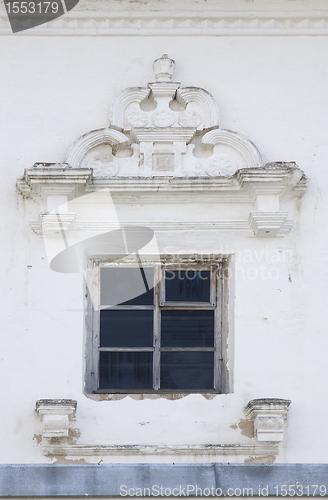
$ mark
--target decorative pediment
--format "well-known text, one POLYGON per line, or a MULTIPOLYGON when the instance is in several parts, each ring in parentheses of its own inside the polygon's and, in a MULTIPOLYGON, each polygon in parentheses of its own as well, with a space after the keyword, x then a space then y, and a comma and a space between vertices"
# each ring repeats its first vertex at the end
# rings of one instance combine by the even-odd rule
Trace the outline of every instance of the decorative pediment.
POLYGON ((255 146, 246 138, 234 132, 219 129, 219 110, 213 98, 205 89, 194 87, 181 88, 180 83, 171 82, 176 63, 165 54, 154 62, 155 82, 149 83, 147 87, 134 87, 123 90, 113 102, 110 111, 110 127, 85 134, 74 143, 64 162, 75 168, 93 168, 93 178, 124 177, 152 177, 156 176, 189 177, 205 177, 232 176, 238 169, 262 166, 260 155, 255 146))
MULTIPOLYGON (((306 185, 306 177, 294 162, 275 162, 264 165, 259 151, 249 139, 235 132, 219 128, 219 111, 213 98, 205 89, 194 87, 184 87, 172 81, 175 64, 173 60, 164 55, 154 62, 155 82, 148 83, 148 87, 134 87, 123 90, 111 105, 109 127, 91 131, 76 139, 62 164, 36 163, 33 168, 25 170, 24 178, 18 181, 18 189, 24 196, 41 197, 47 201, 47 212, 39 214, 39 221, 32 222, 32 228, 38 234, 58 234, 58 219, 51 211, 55 205, 65 207, 67 202, 78 196, 106 188, 122 203, 133 198, 136 202, 160 204, 189 203, 246 203, 249 207, 243 219, 219 220, 216 215, 213 220, 199 221, 198 227, 205 225, 214 230, 242 231, 257 236, 283 236, 290 230, 292 223, 286 210, 281 210, 282 200, 301 195, 306 185)), ((69 231, 80 223, 72 210, 64 216, 61 207, 61 230, 69 231)), ((157 220, 143 220, 144 224, 159 228, 157 220)), ((166 220, 161 223, 164 229, 173 229, 172 221, 166 220)), ((100 221, 95 221, 95 227, 101 226, 100 221)), ((177 228, 181 229, 181 222, 177 221, 177 228)), ((185 229, 189 223, 183 221, 185 229)))

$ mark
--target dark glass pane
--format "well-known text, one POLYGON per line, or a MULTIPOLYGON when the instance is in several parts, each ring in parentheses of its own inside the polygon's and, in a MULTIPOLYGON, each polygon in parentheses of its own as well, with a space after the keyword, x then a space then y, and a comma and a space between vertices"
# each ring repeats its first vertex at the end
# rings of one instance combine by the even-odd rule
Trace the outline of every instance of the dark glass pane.
POLYGON ((214 389, 214 352, 161 352, 161 381, 160 383, 161 389, 182 390, 209 390, 214 389))
POLYGON ((152 389, 153 352, 100 352, 99 389, 152 389))
POLYGON ((161 312, 161 343, 162 347, 214 347, 214 310, 165 310, 161 312))
POLYGON ((210 302, 210 271, 198 270, 198 271, 191 269, 189 270, 167 270, 165 273, 165 297, 166 301, 193 302, 210 302))
POLYGON ((100 305, 116 305, 120 304, 129 305, 152 305, 154 302, 154 272, 152 268, 101 268, 100 273, 100 305))
POLYGON ((100 347, 153 347, 153 310, 102 310, 100 313, 100 347))

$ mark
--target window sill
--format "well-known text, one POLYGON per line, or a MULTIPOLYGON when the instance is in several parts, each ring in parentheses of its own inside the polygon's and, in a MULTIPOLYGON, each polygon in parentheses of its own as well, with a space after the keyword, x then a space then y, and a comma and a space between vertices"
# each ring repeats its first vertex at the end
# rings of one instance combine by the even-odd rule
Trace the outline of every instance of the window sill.
POLYGON ((201 393, 200 392, 184 391, 180 391, 179 393, 173 392, 160 392, 156 391, 148 392, 142 392, 144 393, 136 392, 134 393, 131 391, 125 393, 121 392, 117 393, 111 392, 112 393, 107 392, 97 391, 91 394, 84 394, 88 398, 97 401, 105 401, 120 400, 129 397, 134 400, 155 399, 164 398, 162 399, 175 400, 180 399, 186 397, 190 395, 199 395, 203 397, 208 400, 210 400, 221 394, 213 391, 209 391, 201 393))

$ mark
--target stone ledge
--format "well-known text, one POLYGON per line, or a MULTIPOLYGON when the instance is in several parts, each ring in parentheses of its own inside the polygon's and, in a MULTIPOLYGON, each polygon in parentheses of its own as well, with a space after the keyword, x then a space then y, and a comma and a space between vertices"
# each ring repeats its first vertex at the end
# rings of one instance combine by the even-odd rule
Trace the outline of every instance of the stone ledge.
POLYGON ((138 456, 193 456, 191 455, 218 457, 228 455, 238 455, 262 457, 274 456, 278 454, 278 446, 270 444, 231 444, 209 445, 106 445, 70 445, 64 446, 61 444, 48 444, 43 447, 43 453, 49 456, 53 455, 68 456, 138 456))

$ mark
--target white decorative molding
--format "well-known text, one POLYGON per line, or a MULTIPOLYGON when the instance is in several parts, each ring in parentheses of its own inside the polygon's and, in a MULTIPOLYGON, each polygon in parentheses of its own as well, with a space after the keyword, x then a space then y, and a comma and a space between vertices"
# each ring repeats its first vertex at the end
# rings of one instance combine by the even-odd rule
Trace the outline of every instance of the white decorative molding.
POLYGON ((165 54, 160 58, 156 59, 153 64, 153 67, 157 83, 158 82, 171 82, 172 80, 173 73, 175 68, 175 61, 172 60, 167 57, 167 54, 165 54))
MULTIPOLYGON (((216 222, 212 221, 174 221, 170 220, 160 221, 142 221, 143 227, 151 229, 156 232, 174 232, 181 233, 181 231, 190 231, 194 230, 210 232, 225 231, 242 233, 251 237, 254 233, 250 225, 249 220, 224 220, 216 222)), ((79 232, 84 231, 89 233, 109 232, 117 229, 117 224, 99 220, 91 221, 80 220, 76 223, 76 214, 71 214, 74 220, 70 226, 64 224, 60 234, 55 226, 53 231, 45 229, 44 219, 51 214, 45 214, 42 219, 40 215, 38 220, 31 221, 30 226, 34 233, 41 237, 45 236, 52 237, 60 236, 63 232, 67 233, 73 230, 79 232)), ((136 223, 131 220, 121 221, 122 227, 133 227, 136 223)))
MULTIPOLYGON (((35 167, 26 171, 23 179, 18 181, 18 187, 23 194, 30 197, 41 196, 47 198, 55 194, 67 196, 72 200, 72 193, 86 194, 108 189, 118 203, 131 203, 131 195, 135 201, 143 204, 200 202, 213 203, 241 203, 256 204, 257 199, 276 197, 281 200, 290 197, 292 192, 297 197, 302 194, 306 186, 306 180, 303 173, 295 164, 279 162, 276 166, 271 165, 252 169, 241 169, 229 177, 209 177, 187 178, 155 177, 123 178, 117 177, 92 179, 92 169, 53 168, 49 177, 48 169, 35 167)), ((180 219, 176 221, 168 220, 143 220, 142 224, 155 230, 163 231, 202 230, 237 231, 256 236, 283 236, 291 229, 292 221, 287 219, 287 213, 275 211, 251 211, 248 220, 224 219, 202 219, 192 221, 180 219)), ((107 220, 85 221, 72 213, 60 212, 60 218, 63 231, 103 231, 113 229, 107 220)), ((40 236, 48 232, 54 236, 59 228, 55 214, 40 213, 38 221, 31 221, 32 230, 40 236)), ((125 226, 136 224, 136 220, 129 219, 121 223, 125 226)))
POLYGON ((256 399, 252 400, 246 405, 245 410, 247 417, 254 420, 254 425, 255 435, 258 442, 272 442, 276 443, 282 441, 284 436, 284 422, 287 418, 287 414, 291 401, 289 400, 270 398, 265 398, 261 399, 256 399))
MULTIPOLYGON (((139 87, 134 87, 125 89, 116 97, 112 103, 110 110, 110 117, 109 119, 110 127, 115 128, 119 130, 123 130, 124 126, 124 110, 130 108, 134 103, 139 105, 142 101, 148 97, 150 93, 150 89, 139 87)), ((137 111, 144 116, 145 114, 141 112, 137 106, 137 111)))
MULTIPOLYGON (((217 129, 213 129, 205 134, 202 139, 202 144, 209 146, 209 145, 214 147, 214 156, 220 158, 220 152, 223 150, 224 157, 229 157, 229 153, 231 150, 231 160, 235 162, 237 166, 239 162, 239 168, 247 168, 262 167, 262 160, 259 151, 253 143, 245 137, 238 133, 227 130, 217 129)), ((211 157, 210 159, 207 161, 211 161, 211 157)))
POLYGON ((23 179, 19 179, 17 183, 17 188, 23 196, 32 198, 36 196, 40 196, 46 199, 48 196, 61 195, 67 196, 71 199, 77 196, 82 192, 85 192, 92 181, 92 169, 75 169, 71 168, 66 164, 52 164, 36 163, 32 169, 25 170, 23 179))
MULTIPOLYGON (((143 226, 151 229, 157 232, 176 232, 196 230, 198 231, 215 232, 220 231, 239 232, 249 236, 253 235, 257 237, 283 237, 291 230, 293 221, 289 220, 282 221, 282 224, 278 227, 273 227, 273 220, 268 220, 258 231, 250 217, 250 220, 234 219, 230 220, 212 221, 174 221, 170 220, 158 221, 143 221, 143 226)), ((91 221, 93 222, 80 220, 76 222, 76 214, 66 214, 71 218, 69 222, 65 223, 65 217, 60 216, 61 224, 54 222, 52 227, 51 221, 54 216, 51 214, 44 214, 43 216, 39 216, 39 220, 31 221, 30 225, 33 232, 39 236, 57 237, 61 235, 64 230, 65 234, 71 230, 78 231, 83 231, 99 233, 101 231, 113 231, 117 226, 113 223, 99 220, 91 221)), ((132 220, 120 221, 123 227, 132 227, 136 222, 132 220)))
POLYGON ((94 190, 108 187, 112 193, 134 193, 137 197, 139 192, 142 197, 146 193, 166 196, 173 192, 175 197, 178 193, 189 193, 193 195, 200 192, 203 196, 220 192, 220 197, 215 196, 216 202, 248 202, 255 203, 258 195, 266 194, 279 195, 282 199, 287 192, 289 196, 293 190, 297 188, 298 196, 306 190, 306 179, 303 171, 293 162, 280 162, 275 165, 271 163, 269 167, 265 166, 256 168, 240 169, 232 176, 212 177, 207 176, 201 177, 170 177, 166 176, 156 177, 121 178, 117 177, 109 179, 95 179, 89 189, 94 190))
POLYGON ((154 142, 184 142, 184 147, 186 144, 186 142, 190 142, 195 133, 195 130, 188 128, 175 128, 171 127, 167 128, 159 128, 134 128, 132 132, 132 140, 139 142, 151 143, 154 142))
MULTIPOLYGON (((74 10, 57 19, 37 27, 20 32, 18 36, 141 36, 245 36, 249 35, 268 36, 292 36, 307 35, 328 36, 328 13, 326 3, 319 9, 299 10, 282 8, 278 10, 240 10, 233 11, 215 10, 191 10, 187 12, 177 9, 171 11, 159 10, 131 10, 127 9, 123 11, 113 10, 74 10)), ((12 36, 12 31, 6 14, 3 7, 0 17, 0 35, 12 36)))
MULTIPOLYGON (((191 176, 196 170, 199 176, 219 176, 231 175, 241 168, 255 167, 262 165, 260 156, 254 145, 246 138, 230 131, 219 130, 219 112, 213 97, 203 89, 195 87, 180 88, 180 83, 171 83, 175 62, 165 54, 154 62, 154 68, 156 82, 148 84, 148 88, 135 87, 123 90, 112 104, 110 115, 110 126, 125 132, 131 132, 131 143, 140 147, 129 162, 136 175, 141 177, 170 175, 174 177, 191 176), (202 161, 193 156, 194 143, 191 149, 186 148, 194 139, 196 132, 203 132, 202 144, 206 147, 213 146, 212 158, 202 161), (150 100, 151 106, 142 106, 146 99, 150 100)), ((116 175, 126 177, 123 169, 116 175)), ((73 163, 68 156, 66 162, 73 163)))
POLYGON ((155 177, 115 177, 99 179, 92 179, 92 169, 52 168, 47 169, 40 167, 25 170, 24 177, 17 182, 18 188, 24 195, 32 197, 37 196, 45 192, 48 197, 49 193, 67 195, 67 191, 79 188, 84 193, 97 191, 108 187, 112 193, 133 193, 137 196, 141 193, 166 193, 198 193, 222 192, 222 198, 218 201, 229 202, 247 201, 254 203, 259 195, 278 195, 283 198, 285 194, 290 196, 292 191, 297 190, 298 195, 302 194, 306 188, 306 178, 303 171, 294 163, 290 162, 286 163, 278 162, 274 168, 272 162, 269 167, 265 166, 252 169, 239 169, 233 176, 221 177, 176 177, 172 178, 167 176, 155 177))
POLYGON ((231 176, 235 174, 238 170, 238 166, 237 162, 233 157, 229 155, 225 155, 221 153, 217 155, 212 156, 206 163, 206 173, 211 177, 218 177, 231 176))
MULTIPOLYGON (((130 160, 130 168, 134 169, 135 175, 143 177, 170 175, 174 177, 183 177, 189 174, 197 160, 190 152, 188 159, 184 160, 187 150, 187 146, 193 139, 197 131, 205 131, 211 127, 218 127, 218 109, 213 97, 203 89, 194 87, 186 88, 180 88, 180 84, 171 82, 175 64, 165 53, 161 58, 155 59, 154 68, 156 82, 149 83, 147 88, 132 88, 123 90, 115 100, 112 105, 110 113, 110 126, 125 132, 131 132, 131 143, 139 146, 139 158, 135 150, 135 155, 130 160), (146 99, 150 100, 151 106, 142 106, 146 99), (170 105, 175 101, 175 106, 170 105)), ((123 170, 117 175, 127 177, 123 170)), ((247 167, 247 163, 241 166, 247 167)))
MULTIPOLYGON (((244 202, 254 205, 249 207, 244 219, 236 221, 233 215, 229 219, 206 221, 195 221, 199 230, 213 223, 213 228, 225 230, 252 231, 255 236, 283 236, 290 230, 292 221, 287 220, 288 214, 281 211, 280 204, 284 198, 299 197, 305 189, 306 179, 303 172, 292 162, 269 163, 263 166, 260 154, 255 145, 247 138, 235 132, 219 128, 218 108, 212 96, 204 89, 193 87, 180 88, 180 83, 171 82, 176 63, 165 54, 154 62, 155 82, 148 83, 148 88, 135 87, 123 90, 112 104, 110 115, 110 127, 89 132, 75 141, 62 164, 36 163, 32 169, 25 169, 24 177, 17 182, 18 190, 26 197, 43 197, 52 208, 47 207, 48 216, 41 212, 38 220, 31 223, 33 231, 41 235, 53 236, 83 227, 83 222, 73 216, 75 211, 62 206, 61 212, 66 214, 59 223, 55 207, 63 205, 63 201, 56 205, 55 201, 61 199, 67 203, 75 197, 105 189, 115 196, 115 202, 130 204, 132 198, 145 204, 156 203, 174 204, 179 203, 235 203, 244 202)), ((154 227, 175 230, 173 221, 154 221, 154 227)), ((182 230, 190 228, 189 222, 181 218, 175 222, 182 230)), ((101 222, 98 217, 93 221, 88 221, 89 228, 97 228, 101 222)), ((144 217, 143 223, 149 225, 151 221, 144 217)), ((135 225, 136 219, 125 223, 135 225)))
POLYGON ((82 136, 74 142, 69 151, 65 160, 65 163, 74 168, 79 168, 83 159, 88 152, 99 145, 107 144, 111 146, 122 147, 127 146, 129 142, 128 138, 117 130, 108 128, 109 129, 101 129, 90 132, 82 136))
POLYGON ((186 107, 187 111, 180 114, 180 125, 186 127, 187 113, 190 113, 189 117, 190 127, 199 127, 201 123, 199 119, 202 119, 202 124, 204 129, 212 127, 219 127, 219 109, 211 94, 202 88, 193 87, 177 88, 176 100, 186 107), (195 106, 192 106, 194 102, 195 106))
MULTIPOLYGON (((279 450, 275 444, 267 443, 235 444, 210 444, 188 445, 84 445, 68 444, 67 439, 69 431, 69 422, 74 418, 77 406, 77 402, 73 400, 57 400, 46 399, 37 401, 36 406, 37 413, 43 423, 42 434, 42 450, 45 455, 74 456, 107 456, 111 455, 132 456, 138 455, 151 456, 161 456, 165 455, 182 456, 198 455, 218 457, 228 455, 241 455, 263 457, 277 455, 279 450)), ((269 400, 253 400, 256 401, 271 401, 269 400)), ((247 407, 252 403, 250 402, 247 407)))
POLYGON ((215 457, 230 455, 237 455, 263 457, 274 456, 278 454, 278 446, 271 444, 228 444, 214 445, 210 444, 206 445, 128 445, 72 445, 53 444, 45 443, 43 446, 43 453, 49 456, 53 455, 66 456, 140 456, 188 456, 199 455, 215 457))
POLYGON ((249 218, 249 222, 254 232, 255 236, 260 237, 266 237, 283 236, 289 232, 292 226, 292 220, 286 220, 288 213, 278 212, 260 212, 251 211, 249 218))
POLYGON ((51 237, 62 236, 63 232, 68 233, 72 228, 76 217, 76 213, 70 213, 44 213, 39 215, 38 221, 31 221, 30 227, 37 235, 42 236, 51 237))
POLYGON ((42 437, 47 439, 54 438, 67 438, 69 426, 69 422, 75 415, 77 404, 77 402, 73 400, 57 399, 44 399, 36 402, 36 411, 41 420, 43 425, 42 432, 42 437))

